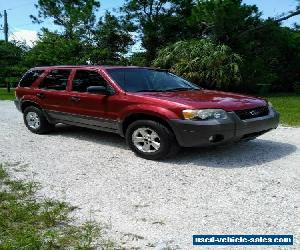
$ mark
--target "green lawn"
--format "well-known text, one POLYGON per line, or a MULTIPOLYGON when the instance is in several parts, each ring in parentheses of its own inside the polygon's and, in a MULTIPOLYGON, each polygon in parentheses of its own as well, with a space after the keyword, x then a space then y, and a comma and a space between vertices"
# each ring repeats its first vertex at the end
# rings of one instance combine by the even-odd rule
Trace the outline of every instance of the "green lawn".
MULTIPOLYGON (((281 116, 281 122, 283 125, 296 126, 300 126, 300 94, 286 93, 283 93, 279 94, 273 94, 266 97, 269 101, 271 101, 274 107, 280 112, 281 116)), ((0 88, 0 100, 14 100, 15 98, 14 89, 12 89, 10 93, 7 93, 7 90, 3 88, 0 88)))
POLYGON ((6 169, 14 167, 16 171, 24 171, 24 166, 6 165, 0 164, 0 249, 57 249, 78 249, 82 250, 103 249, 108 250, 119 249, 111 241, 107 240, 102 237, 102 228, 93 221, 88 221, 80 225, 75 225, 74 220, 71 214, 76 208, 64 202, 48 199, 36 198, 38 189, 40 185, 36 183, 12 179, 8 174, 6 169))
POLYGON ((300 126, 300 96, 299 92, 298 94, 286 93, 288 94, 275 94, 265 97, 272 103, 276 110, 280 112, 281 118, 280 117, 281 123, 281 124, 285 125, 294 126, 300 126))
POLYGON ((0 88, 0 100, 14 100, 15 98, 15 93, 14 89, 11 89, 10 93, 8 93, 6 88, 0 88))

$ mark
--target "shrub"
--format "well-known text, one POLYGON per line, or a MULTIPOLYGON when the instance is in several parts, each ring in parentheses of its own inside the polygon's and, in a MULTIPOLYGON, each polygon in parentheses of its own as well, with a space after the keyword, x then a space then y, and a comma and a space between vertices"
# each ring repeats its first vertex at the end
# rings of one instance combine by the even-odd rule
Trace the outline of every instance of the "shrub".
POLYGON ((239 84, 241 80, 240 69, 240 65, 242 61, 241 57, 237 54, 233 53, 229 47, 225 45, 217 45, 207 39, 198 40, 180 41, 159 51, 158 56, 153 63, 155 67, 169 69, 173 72, 180 75, 193 82, 200 85, 211 88, 216 88, 228 89, 233 85, 239 84))

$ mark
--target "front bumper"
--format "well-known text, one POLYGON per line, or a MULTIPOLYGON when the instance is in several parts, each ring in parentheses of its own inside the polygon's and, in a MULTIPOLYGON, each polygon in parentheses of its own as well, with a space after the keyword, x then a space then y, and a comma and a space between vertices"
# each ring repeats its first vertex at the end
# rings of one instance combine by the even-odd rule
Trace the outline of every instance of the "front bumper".
POLYGON ((170 125, 174 132, 180 146, 185 147, 191 147, 215 145, 233 141, 248 140, 257 137, 273 129, 276 129, 279 123, 279 113, 270 107, 269 115, 252 119, 242 120, 233 112, 228 112, 228 118, 223 120, 194 121, 186 120, 170 120, 170 125))

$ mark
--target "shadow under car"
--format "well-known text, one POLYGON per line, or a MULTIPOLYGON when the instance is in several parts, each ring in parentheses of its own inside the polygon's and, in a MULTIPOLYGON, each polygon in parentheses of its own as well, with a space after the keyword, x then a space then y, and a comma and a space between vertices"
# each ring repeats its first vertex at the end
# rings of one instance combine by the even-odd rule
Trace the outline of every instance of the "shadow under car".
MULTIPOLYGON (((274 161, 289 155, 296 151, 297 147, 288 143, 274 141, 263 139, 254 139, 256 140, 245 142, 241 142, 209 147, 203 148, 182 148, 179 154, 172 158, 164 160, 163 162, 171 163, 177 165, 183 165, 190 164, 198 166, 202 166, 218 168, 235 168, 248 167, 260 165, 274 161)), ((116 134, 110 133, 78 127, 59 124, 50 135, 53 136, 64 136, 92 142, 99 144, 117 147, 124 149, 128 148, 123 138, 116 134)))

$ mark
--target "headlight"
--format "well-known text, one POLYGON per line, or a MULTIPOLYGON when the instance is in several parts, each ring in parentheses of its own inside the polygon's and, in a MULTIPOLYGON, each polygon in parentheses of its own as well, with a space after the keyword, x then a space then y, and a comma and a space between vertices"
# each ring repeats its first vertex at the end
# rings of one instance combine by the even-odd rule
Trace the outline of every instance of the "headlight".
POLYGON ((225 119, 227 118, 227 114, 224 110, 220 109, 205 109, 201 110, 183 110, 183 115, 184 119, 191 120, 201 120, 218 119, 225 119))

